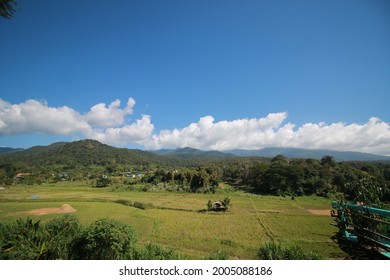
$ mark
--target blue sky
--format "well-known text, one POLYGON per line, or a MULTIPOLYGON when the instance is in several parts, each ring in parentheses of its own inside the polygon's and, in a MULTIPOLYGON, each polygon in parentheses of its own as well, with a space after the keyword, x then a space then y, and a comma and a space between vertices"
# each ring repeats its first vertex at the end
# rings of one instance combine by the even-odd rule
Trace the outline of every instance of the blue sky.
POLYGON ((12 20, 0 19, 1 44, 0 83, 0 146, 26 147, 87 138, 93 138, 111 145, 147 149, 189 147, 224 150, 234 148, 254 149, 274 146, 337 149, 390 154, 390 25, 390 2, 386 0, 364 1, 356 0, 334 1, 232 0, 132 1, 29 1, 17 0, 19 10, 12 20))

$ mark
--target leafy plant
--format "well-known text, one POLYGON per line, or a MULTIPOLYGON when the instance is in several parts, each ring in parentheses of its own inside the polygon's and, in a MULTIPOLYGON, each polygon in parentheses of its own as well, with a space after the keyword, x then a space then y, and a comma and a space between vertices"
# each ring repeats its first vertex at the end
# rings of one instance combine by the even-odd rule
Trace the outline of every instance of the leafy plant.
POLYGON ((224 206, 227 211, 230 205, 231 207, 231 199, 229 197, 225 197, 223 201, 224 206))
POLYGON ((109 178, 102 176, 98 178, 96 182, 96 186, 97 188, 101 188, 109 186, 111 182, 109 178))
POLYGON ((87 260, 105 260, 132 259, 135 252, 135 247, 137 239, 135 231, 133 227, 107 218, 99 219, 94 222, 85 229, 75 243, 73 253, 73 258, 87 260))
POLYGON ((317 260, 321 258, 314 252, 305 252, 302 248, 297 245, 293 244, 289 245, 283 245, 279 243, 269 242, 271 243, 267 243, 259 249, 258 254, 259 259, 266 260, 317 260))
POLYGON ((215 252, 204 258, 204 260, 228 260, 229 257, 228 256, 224 251, 218 250, 219 251, 215 252))
POLYGON ((159 245, 151 243, 147 243, 144 247, 139 249, 137 254, 134 259, 143 260, 175 260, 179 259, 179 256, 174 249, 165 248, 159 245))
POLYGON ((212 200, 208 200, 207 205, 207 209, 208 211, 212 210, 213 205, 211 201, 212 200))

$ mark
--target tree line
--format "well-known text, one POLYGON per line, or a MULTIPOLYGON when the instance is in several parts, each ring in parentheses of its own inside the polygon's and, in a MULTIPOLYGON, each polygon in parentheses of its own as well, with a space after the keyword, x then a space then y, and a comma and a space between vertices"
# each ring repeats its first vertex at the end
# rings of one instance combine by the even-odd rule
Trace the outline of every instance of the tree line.
POLYGON ((56 143, 46 147, 36 147, 20 152, 0 156, 0 185, 55 183, 59 181, 81 181, 104 188, 110 184, 123 185, 142 184, 142 190, 149 191, 179 191, 203 193, 214 193, 221 182, 225 182, 237 189, 260 194, 287 196, 315 195, 328 197, 340 193, 345 195, 345 199, 352 200, 366 199, 373 203, 380 201, 389 201, 390 171, 390 163, 386 161, 380 162, 336 162, 332 156, 324 156, 320 160, 312 159, 290 159, 280 155, 271 158, 249 157, 206 158, 196 157, 183 158, 171 156, 163 156, 144 151, 113 148, 92 140, 84 140, 70 143, 56 143), (126 174, 137 169, 143 176, 136 179, 127 178, 126 174), (17 174, 22 172, 30 175, 20 178, 14 178, 17 174), (102 176, 109 179, 102 180, 102 176))
POLYGON ((363 201, 376 204, 390 201, 390 164, 382 162, 336 162, 332 156, 324 156, 321 160, 309 159, 289 159, 279 154, 272 159, 250 158, 242 158, 226 159, 193 168, 161 168, 150 172, 140 181, 148 186, 143 190, 157 190, 211 193, 216 191, 220 182, 225 182, 239 189, 249 192, 266 195, 291 196, 315 195, 325 197, 330 197, 338 194, 342 195, 343 199, 350 200, 363 201))

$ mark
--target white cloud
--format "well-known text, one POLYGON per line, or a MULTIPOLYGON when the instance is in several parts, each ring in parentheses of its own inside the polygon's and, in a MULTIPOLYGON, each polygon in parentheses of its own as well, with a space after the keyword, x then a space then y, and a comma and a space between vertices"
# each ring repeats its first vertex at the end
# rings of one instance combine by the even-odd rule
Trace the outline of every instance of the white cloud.
POLYGON ((55 108, 46 106, 47 104, 34 100, 28 100, 23 103, 13 105, 0 99, 0 135, 4 134, 9 135, 33 133, 38 133, 64 135, 69 135, 73 133, 80 132, 86 133, 91 129, 89 125, 81 114, 71 108, 66 106, 55 108))
POLYGON ((119 99, 114 100, 107 108, 105 103, 100 103, 93 106, 87 114, 84 115, 89 124, 93 126, 109 127, 121 125, 126 121, 124 120, 125 116, 133 113, 133 108, 135 104, 135 100, 133 98, 129 98, 126 106, 124 109, 120 109, 119 107, 121 103, 119 99))
POLYGON ((151 122, 149 116, 142 116, 142 118, 130 124, 125 123, 125 119, 126 115, 132 114, 135 103, 134 99, 129 98, 126 107, 120 110, 120 100, 116 100, 107 107, 103 103, 93 106, 89 112, 85 114, 81 114, 70 107, 49 107, 47 103, 34 100, 28 100, 20 104, 12 104, 0 99, 0 135, 10 135, 40 133, 45 134, 74 136, 77 135, 88 138, 96 139, 108 144, 117 145, 138 144, 150 137, 154 128, 151 122))
POLYGON ((285 137, 279 137, 281 132, 285 132, 283 136, 289 136, 289 132, 294 126, 288 123, 282 126, 283 121, 287 118, 287 113, 283 113, 269 114, 265 118, 255 119, 241 119, 230 121, 226 121, 214 122, 213 116, 207 116, 200 119, 198 123, 193 123, 186 127, 180 130, 176 129, 172 131, 164 130, 158 135, 154 135, 151 141, 147 143, 151 148, 172 147, 186 147, 186 146, 203 149, 227 150, 236 148, 249 149, 256 149, 264 147, 271 143, 275 146, 279 146, 287 140, 285 137))
POLYGON ((103 131, 93 131, 92 134, 88 135, 88 138, 92 138, 104 143, 108 143, 112 145, 116 145, 123 146, 130 143, 137 144, 142 144, 145 140, 149 138, 153 131, 154 127, 150 120, 150 116, 144 114, 141 119, 132 124, 121 127, 115 128, 109 128, 103 131))
POLYGON ((164 130, 145 143, 151 149, 165 148, 184 147, 188 146, 202 149, 225 150, 238 148, 243 149, 260 149, 266 147, 289 147, 330 149, 348 151, 357 151, 388 155, 390 152, 390 125, 377 118, 372 118, 365 124, 355 124, 335 123, 328 125, 324 123, 312 124, 314 123, 307 123, 296 129, 294 124, 290 123, 284 123, 287 118, 287 112, 268 114, 265 118, 253 119, 241 119, 230 121, 226 121, 214 122, 214 118, 210 116, 203 117, 197 123, 193 123, 182 129, 164 130))
POLYGON ((136 144, 151 149, 184 147, 188 146, 201 149, 224 150, 239 148, 244 149, 260 149, 266 147, 284 147, 317 148, 366 152, 386 155, 390 155, 390 125, 380 119, 373 117, 363 124, 354 123, 350 124, 339 122, 330 124, 320 123, 306 123, 299 127, 287 121, 287 112, 271 113, 262 118, 242 119, 216 121, 211 115, 200 118, 198 122, 192 123, 182 129, 163 130, 157 134, 153 134, 154 126, 149 115, 144 115, 130 123, 126 122, 126 116, 132 114, 135 103, 134 99, 129 98, 125 108, 120 108, 121 101, 117 99, 108 105, 102 103, 91 107, 89 112, 82 114, 67 106, 59 107, 50 107, 47 103, 34 100, 28 100, 19 104, 12 104, 0 99, 0 136, 5 135, 30 134, 38 133, 53 135, 64 135, 76 138, 88 138, 95 139, 107 144, 121 146, 136 144))

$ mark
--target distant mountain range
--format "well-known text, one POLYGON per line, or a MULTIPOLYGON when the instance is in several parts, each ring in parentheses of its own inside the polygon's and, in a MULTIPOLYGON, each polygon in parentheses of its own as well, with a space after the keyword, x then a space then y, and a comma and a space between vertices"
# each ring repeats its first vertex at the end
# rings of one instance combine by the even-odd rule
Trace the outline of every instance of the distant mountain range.
POLYGON ((62 161, 67 162, 75 162, 82 164, 100 163, 114 160, 115 162, 122 163, 128 162, 140 164, 148 164, 152 163, 173 165, 177 164, 181 165, 196 160, 202 161, 207 160, 216 160, 235 157, 258 157, 271 158, 277 155, 283 155, 289 158, 305 158, 320 159, 325 155, 334 157, 336 161, 389 161, 390 157, 366 153, 354 152, 347 152, 319 149, 277 148, 267 148, 256 150, 249 150, 237 149, 225 151, 204 151, 188 147, 184 148, 170 149, 164 149, 152 151, 144 151, 133 149, 117 148, 106 145, 94 140, 83 140, 72 142, 59 142, 46 146, 37 146, 27 149, 17 149, 6 147, 0 147, 1 161, 12 160, 19 160, 33 162, 58 163, 62 161))
POLYGON ((226 151, 227 152, 239 156, 250 156, 269 157, 273 157, 277 155, 283 155, 289 158, 305 158, 320 159, 324 156, 332 156, 337 161, 375 161, 390 160, 390 156, 384 156, 366 153, 347 151, 338 151, 322 149, 311 149, 289 148, 278 148, 273 147, 256 150, 244 150, 238 149, 226 151))
POLYGON ((24 149, 18 148, 4 147, 0 147, 0 154, 5 154, 14 152, 18 151, 22 151, 24 149))
POLYGON ((152 151, 153 153, 161 155, 178 157, 185 158, 201 157, 202 158, 221 158, 232 157, 236 155, 234 155, 229 153, 217 151, 203 151, 201 150, 188 147, 184 147, 186 148, 168 149, 163 149, 152 151))
POLYGON ((223 151, 204 151, 187 147, 186 148, 170 149, 165 149, 153 151, 155 154, 164 155, 176 156, 184 158, 196 157, 223 158, 238 156, 243 157, 258 157, 271 158, 278 155, 282 155, 288 158, 303 158, 320 159, 324 156, 332 156, 337 161, 385 161, 390 160, 390 156, 384 156, 358 152, 345 151, 339 151, 320 149, 310 149, 288 148, 277 148, 273 147, 256 150, 248 150, 238 149, 223 151))

